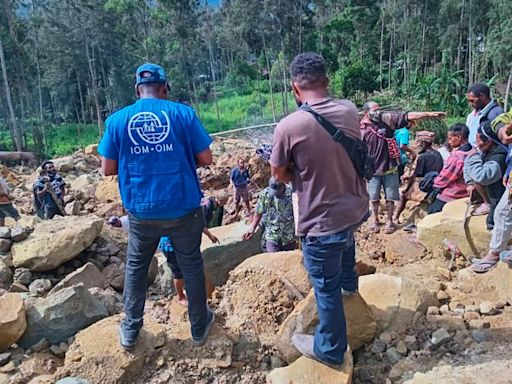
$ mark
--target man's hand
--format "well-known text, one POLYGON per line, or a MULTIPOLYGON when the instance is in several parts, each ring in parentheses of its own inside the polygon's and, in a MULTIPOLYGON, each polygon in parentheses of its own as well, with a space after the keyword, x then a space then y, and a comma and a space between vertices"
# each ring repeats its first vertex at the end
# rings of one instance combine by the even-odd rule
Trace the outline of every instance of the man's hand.
POLYGON ((249 240, 253 237, 254 233, 253 231, 249 231, 245 233, 244 233, 242 237, 245 241, 249 240))
POLYGON ((210 233, 206 235, 208 236, 208 237, 213 244, 220 244, 220 242, 218 238, 214 235, 210 233))
POLYGON ((499 136, 502 143, 508 145, 508 144, 512 144, 512 123, 506 125, 499 130, 499 136))
POLYGON ((467 185, 466 190, 469 196, 471 196, 475 190, 475 186, 470 184, 471 185, 467 185))
POLYGON ((475 147, 473 148, 469 151, 467 153, 467 157, 473 156, 474 155, 478 153, 477 148, 475 147))
POLYGON ((413 121, 418 120, 429 118, 442 118, 446 116, 445 112, 436 111, 434 112, 408 112, 407 114, 407 118, 409 121, 413 121))

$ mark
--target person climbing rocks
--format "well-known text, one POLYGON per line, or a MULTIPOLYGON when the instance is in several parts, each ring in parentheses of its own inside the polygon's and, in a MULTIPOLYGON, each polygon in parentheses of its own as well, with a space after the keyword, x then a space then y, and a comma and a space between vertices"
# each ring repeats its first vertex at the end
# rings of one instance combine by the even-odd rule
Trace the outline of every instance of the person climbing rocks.
POLYGON ((297 239, 295 235, 295 230, 292 200, 292 187, 288 184, 277 182, 273 176, 269 181, 269 186, 262 190, 259 196, 249 231, 243 235, 243 240, 249 240, 255 233, 262 219, 264 223, 264 231, 263 236, 265 243, 265 248, 266 252, 276 252, 294 250, 297 246, 297 239))
POLYGON ((40 176, 33 185, 34 201, 34 205, 39 215, 46 219, 53 219, 56 215, 63 216, 65 215, 63 198, 64 198, 66 185, 62 177, 58 174, 53 162, 51 161, 44 161, 41 166, 41 171, 40 176))
POLYGON ((434 181, 434 186, 438 191, 437 196, 427 209, 428 214, 440 212, 446 203, 454 200, 464 198, 469 196, 463 174, 464 162, 472 148, 468 141, 469 133, 469 129, 465 124, 457 123, 450 127, 447 133, 448 141, 452 149, 448 158, 443 168, 434 181))
POLYGON ((224 191, 217 193, 212 196, 203 198, 201 202, 201 206, 205 217, 206 228, 212 228, 217 227, 222 225, 224 214, 224 207, 228 200, 228 194, 224 191))
POLYGON ((199 346, 204 344, 215 318, 214 311, 208 308, 202 257, 200 248, 204 223, 204 216, 200 203, 203 196, 196 171, 197 167, 210 165, 213 161, 210 146, 212 140, 205 130, 193 109, 185 105, 168 101, 169 83, 164 69, 157 64, 145 63, 136 70, 135 90, 139 99, 134 103, 114 113, 107 118, 105 132, 97 150, 102 158, 102 171, 105 176, 118 175, 120 194, 129 219, 129 231, 124 290, 124 316, 119 328, 120 345, 126 350, 134 350, 143 322, 143 317, 148 280, 147 276, 150 263, 162 236, 169 236, 184 278, 187 291, 188 309, 193 345, 199 346))
MULTIPOLYGON (((358 279, 355 269, 355 253, 354 232, 368 216, 368 195, 364 179, 358 175, 352 161, 343 146, 335 141, 311 113, 302 108, 282 119, 275 129, 270 164, 275 181, 283 183, 292 182, 294 193, 293 199, 296 211, 296 233, 301 240, 304 263, 315 292, 319 322, 314 335, 296 334, 292 337, 292 342, 299 352, 324 364, 338 368, 342 366, 347 348, 347 335, 342 296, 342 291, 346 294, 354 294, 358 289, 358 279)), ((340 100, 329 97, 325 62, 321 55, 309 52, 300 54, 294 58, 290 66, 293 93, 298 106, 306 105, 354 139, 360 139, 359 119, 357 107, 349 100, 340 100)))
MULTIPOLYGON (((424 201, 428 193, 420 189, 420 183, 427 174, 434 172, 437 174, 440 172, 444 165, 442 157, 439 152, 435 150, 432 146, 435 135, 435 132, 425 131, 417 131, 415 138, 418 154, 415 167, 412 175, 404 178, 405 183, 405 188, 401 194, 401 199, 394 218, 395 222, 398 223, 400 215, 404 210, 408 201, 414 201, 420 203, 424 201)), ((409 224, 404 227, 404 231, 414 231, 415 227, 415 214, 412 214, 408 219, 409 224)))
POLYGON ((5 225, 5 218, 10 217, 17 221, 21 218, 18 211, 14 206, 12 200, 13 200, 10 194, 10 190, 5 179, 2 177, 0 177, 0 227, 5 225))
POLYGON ((251 215, 250 198, 248 187, 251 181, 249 172, 246 166, 244 159, 238 159, 237 166, 231 170, 230 177, 230 182, 233 187, 234 191, 235 210, 232 215, 236 218, 238 215, 242 207, 242 202, 244 203, 247 209, 249 217, 251 215))
POLYGON ((363 107, 364 115, 360 123, 361 132, 363 141, 367 144, 369 153, 375 160, 375 174, 368 182, 368 190, 371 203, 371 209, 373 217, 371 228, 372 232, 379 232, 381 223, 378 217, 382 188, 386 202, 387 221, 385 227, 385 234, 392 234, 396 229, 394 218, 395 202, 400 201, 400 195, 399 191, 400 183, 398 168, 400 164, 400 153, 398 145, 394 137, 395 130, 401 127, 409 127, 410 123, 424 119, 444 116, 443 112, 410 112, 406 113, 381 111, 379 105, 373 101, 367 101, 363 107))
POLYGON ((507 167, 506 163, 507 149, 505 145, 500 142, 496 133, 492 130, 491 123, 487 120, 478 130, 476 137, 477 148, 469 152, 464 165, 463 173, 469 195, 471 195, 475 190, 483 201, 471 214, 475 216, 480 215, 487 215, 487 229, 492 230, 494 223, 494 212, 499 201, 505 190, 502 180, 507 167))

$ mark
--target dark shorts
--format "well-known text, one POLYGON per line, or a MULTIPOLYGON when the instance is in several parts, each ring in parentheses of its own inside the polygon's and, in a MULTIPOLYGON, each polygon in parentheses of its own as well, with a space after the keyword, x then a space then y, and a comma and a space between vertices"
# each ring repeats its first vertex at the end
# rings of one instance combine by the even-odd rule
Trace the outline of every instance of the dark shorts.
POLYGON ((12 203, 7 203, 9 204, 0 204, 0 219, 4 219, 6 217, 11 217, 17 220, 20 218, 19 212, 17 210, 13 205, 12 203))
POLYGON ((234 190, 235 191, 234 195, 234 199, 236 204, 239 204, 241 200, 244 202, 248 202, 250 198, 249 192, 247 186, 244 186, 240 187, 235 187, 234 190))
POLYGON ((266 252, 271 253, 279 252, 284 251, 289 251, 293 250, 297 248, 297 243, 296 241, 283 245, 280 242, 278 243, 271 241, 266 240, 265 245, 266 252))

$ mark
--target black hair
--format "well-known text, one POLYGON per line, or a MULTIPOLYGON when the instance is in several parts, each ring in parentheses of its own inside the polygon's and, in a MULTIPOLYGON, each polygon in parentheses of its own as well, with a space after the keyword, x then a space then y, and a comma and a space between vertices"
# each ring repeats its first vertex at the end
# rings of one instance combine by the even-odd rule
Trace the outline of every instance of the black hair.
POLYGON ((469 88, 468 93, 473 93, 474 96, 478 97, 482 95, 487 96, 485 97, 490 98, 490 89, 486 84, 482 83, 475 83, 469 88))
POLYGON ((52 164, 53 164, 53 161, 49 160, 46 160, 42 163, 41 168, 44 171, 47 165, 52 164))
POLYGON ((491 123, 492 122, 487 121, 485 122, 479 126, 478 131, 477 131, 480 136, 480 139, 484 142, 488 142, 490 141, 496 144, 499 140, 498 136, 497 135, 492 128, 491 123))
POLYGON ((326 68, 325 61, 322 56, 313 52, 307 52, 296 55, 290 66, 290 73, 292 81, 297 83, 301 88, 306 89, 313 87, 319 84, 322 80, 326 78, 326 68))
POLYGON ((469 128, 463 123, 457 123, 453 125, 448 129, 448 133, 456 134, 467 140, 469 137, 469 128))

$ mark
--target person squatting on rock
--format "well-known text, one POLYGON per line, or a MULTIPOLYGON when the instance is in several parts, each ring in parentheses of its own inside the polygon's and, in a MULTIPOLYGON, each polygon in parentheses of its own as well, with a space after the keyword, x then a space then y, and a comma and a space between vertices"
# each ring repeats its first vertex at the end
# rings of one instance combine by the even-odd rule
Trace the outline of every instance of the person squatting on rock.
POLYGON ((471 113, 467 116, 466 123, 469 130, 469 142, 473 147, 477 145, 476 141, 476 137, 478 129, 483 123, 487 121, 491 122, 498 116, 504 112, 501 106, 496 103, 491 97, 490 89, 485 83, 475 83, 468 89, 467 99, 472 109, 471 113))
POLYGON ((236 219, 242 207, 241 201, 245 204, 249 216, 251 215, 250 198, 248 187, 251 181, 249 172, 243 159, 238 159, 237 166, 232 169, 230 175, 230 184, 233 186, 234 192, 235 210, 233 214, 236 219))
MULTIPOLYGON (((395 222, 398 223, 401 214, 405 208, 407 201, 411 200, 420 203, 427 199, 428 193, 420 190, 420 183, 428 173, 437 175, 443 167, 443 159, 439 152, 432 148, 432 144, 435 136, 435 132, 425 131, 417 131, 415 138, 418 154, 415 167, 412 175, 404 177, 405 184, 405 188, 401 195, 401 199, 394 218, 395 222)), ((414 213, 408 218, 409 224, 403 229, 410 231, 415 230, 414 213)))
POLYGON ((466 187, 463 174, 464 162, 468 154, 472 148, 468 142, 469 130, 465 124, 457 123, 449 128, 447 134, 449 143, 452 149, 448 158, 441 171, 434 181, 434 187, 439 191, 435 199, 428 208, 427 210, 428 214, 440 212, 447 202, 463 198, 468 197, 468 193, 466 187))
POLYGON ((369 101, 363 105, 364 117, 360 120, 360 125, 363 141, 367 144, 369 153, 375 160, 376 166, 375 175, 368 181, 368 188, 373 218, 371 229, 375 232, 379 232, 380 221, 378 216, 381 194, 383 188, 386 202, 387 220, 384 233, 390 234, 394 232, 396 228, 393 221, 395 202, 400 200, 399 188, 400 182, 398 168, 400 164, 400 151, 394 136, 394 131, 402 127, 409 127, 410 123, 419 120, 432 117, 440 117, 445 114, 441 112, 411 112, 405 113, 380 111, 377 102, 369 101))
POLYGON ((20 219, 19 213, 12 203, 12 198, 10 194, 10 190, 5 179, 2 177, 0 177, 0 226, 5 226, 5 217, 10 217, 17 221, 20 219))
POLYGON ((214 313, 207 305, 207 301, 202 257, 200 247, 205 218, 200 205, 202 195, 195 167, 212 164, 212 155, 209 147, 212 141, 192 108, 167 100, 169 87, 164 68, 154 64, 146 63, 137 68, 135 89, 139 100, 111 115, 106 121, 106 129, 98 149, 102 159, 102 169, 105 176, 118 174, 120 194, 129 218, 129 233, 124 290, 124 306, 125 316, 119 328, 120 344, 124 349, 132 350, 142 327, 146 293, 148 285, 147 275, 150 263, 162 236, 168 236, 172 244, 187 287, 189 316, 193 345, 203 345, 214 320, 214 313))
POLYGON ((217 227, 222 225, 224 214, 224 207, 228 200, 228 196, 226 192, 222 190, 222 192, 217 193, 212 196, 203 198, 201 202, 201 206, 205 217, 206 228, 212 228, 217 227))
POLYGON ((269 181, 269 186, 262 190, 258 199, 250 230, 242 236, 244 240, 249 240, 254 234, 263 217, 265 248, 266 252, 276 252, 294 250, 297 246, 297 242, 295 234, 295 230, 292 200, 292 187, 288 184, 277 182, 273 176, 269 181))
MULTIPOLYGON (((317 304, 319 322, 314 336, 297 334, 292 337, 293 344, 304 355, 331 366, 341 367, 347 347, 347 333, 342 298, 342 290, 347 294, 357 292, 358 280, 355 270, 355 254, 354 231, 367 217, 369 200, 365 181, 357 174, 352 162, 344 148, 321 126, 310 112, 300 109, 280 121, 274 132, 272 153, 270 162, 275 180, 284 183, 292 181, 297 200, 296 206, 297 234, 301 240, 305 267, 313 285, 317 304)), ((356 138, 360 138, 358 109, 351 101, 330 98, 328 94, 328 82, 324 59, 316 53, 303 53, 293 59, 290 69, 293 92, 298 105, 306 104, 316 112, 322 115, 347 135, 356 138)))
POLYGON ((483 259, 476 260, 472 268, 475 273, 484 273, 495 267, 500 260, 512 267, 512 251, 506 249, 512 235, 512 135, 512 112, 500 115, 496 118, 492 124, 492 129, 497 135, 502 144, 508 145, 507 164, 508 165, 503 178, 503 182, 505 189, 494 211, 494 225, 489 246, 489 251, 483 259))
POLYGON ((34 196, 34 204, 37 214, 40 218, 51 219, 56 215, 64 216, 64 203, 63 199, 65 194, 65 183, 62 177, 58 174, 53 162, 49 161, 44 161, 41 166, 41 174, 34 184, 33 190, 34 196))
POLYGON ((499 201, 505 190, 502 180, 507 167, 506 163, 507 149, 499 140, 497 135, 492 129, 491 124, 488 120, 479 128, 476 137, 477 148, 475 148, 469 152, 465 161, 463 172, 469 197, 475 190, 483 201, 472 213, 472 215, 487 215, 487 229, 492 230, 494 223, 494 211, 499 201))

